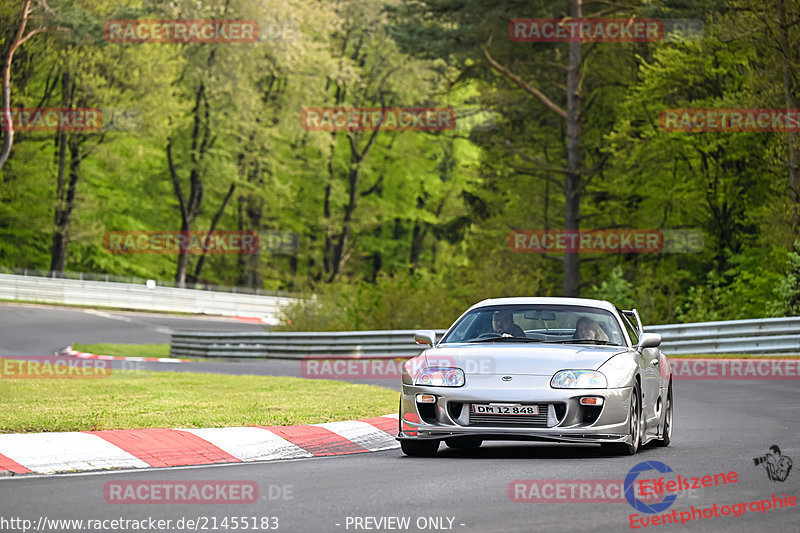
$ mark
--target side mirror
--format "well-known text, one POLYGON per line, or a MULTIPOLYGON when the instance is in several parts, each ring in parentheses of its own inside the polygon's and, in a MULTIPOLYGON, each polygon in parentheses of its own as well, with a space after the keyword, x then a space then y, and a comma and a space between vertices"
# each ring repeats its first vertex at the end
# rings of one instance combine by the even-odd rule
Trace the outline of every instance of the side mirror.
POLYGON ((432 346, 434 345, 436 336, 435 331, 431 330, 417 330, 414 334, 414 339, 417 344, 420 344, 432 346))
POLYGON ((653 348, 657 347, 661 344, 662 340, 661 335, 656 333, 643 333, 640 338, 637 350, 640 351, 645 348, 653 348))

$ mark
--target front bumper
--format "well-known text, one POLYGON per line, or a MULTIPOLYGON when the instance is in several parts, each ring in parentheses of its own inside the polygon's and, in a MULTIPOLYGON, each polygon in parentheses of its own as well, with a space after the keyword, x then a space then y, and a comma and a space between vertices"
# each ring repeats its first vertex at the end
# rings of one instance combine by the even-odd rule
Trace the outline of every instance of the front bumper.
POLYGON ((630 443, 630 399, 632 387, 605 389, 555 389, 550 387, 550 376, 519 375, 513 376, 513 385, 503 383, 500 375, 470 375, 467 385, 457 388, 420 386, 403 383, 400 414, 401 429, 397 436, 397 440, 439 440, 452 437, 469 436, 489 440, 516 440, 597 443, 630 443), (540 417, 524 417, 510 416, 489 417, 477 417, 471 411, 472 403, 514 403, 526 405, 535 404, 539 406, 540 417), (579 399, 586 396, 601 397, 604 403, 601 407, 580 405, 579 399), (417 394, 430 394, 436 397, 436 403, 424 404, 416 402, 417 394))

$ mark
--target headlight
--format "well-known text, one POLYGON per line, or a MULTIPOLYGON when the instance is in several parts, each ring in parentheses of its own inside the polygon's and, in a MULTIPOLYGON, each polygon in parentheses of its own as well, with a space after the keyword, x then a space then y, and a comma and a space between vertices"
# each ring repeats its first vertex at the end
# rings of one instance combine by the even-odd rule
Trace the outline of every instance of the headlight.
POLYGON ((551 387, 556 388, 577 388, 581 389, 588 388, 607 388, 607 381, 605 376, 601 372, 590 370, 564 370, 556 373, 551 380, 551 387))
POLYGON ((464 385, 465 379, 463 371, 458 368, 440 368, 430 367, 422 370, 416 377, 414 381, 415 385, 454 387, 459 387, 464 385))

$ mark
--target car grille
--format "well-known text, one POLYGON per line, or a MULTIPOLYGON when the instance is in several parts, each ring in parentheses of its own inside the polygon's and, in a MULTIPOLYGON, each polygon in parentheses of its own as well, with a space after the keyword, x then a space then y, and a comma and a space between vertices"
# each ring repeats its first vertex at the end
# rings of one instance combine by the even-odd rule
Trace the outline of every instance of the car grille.
POLYGON ((544 403, 540 404, 523 404, 526 405, 539 405, 539 415, 510 415, 488 414, 477 414, 472 412, 472 407, 470 404, 469 421, 468 425, 474 427, 538 427, 543 428, 547 427, 548 411, 548 404, 544 403))

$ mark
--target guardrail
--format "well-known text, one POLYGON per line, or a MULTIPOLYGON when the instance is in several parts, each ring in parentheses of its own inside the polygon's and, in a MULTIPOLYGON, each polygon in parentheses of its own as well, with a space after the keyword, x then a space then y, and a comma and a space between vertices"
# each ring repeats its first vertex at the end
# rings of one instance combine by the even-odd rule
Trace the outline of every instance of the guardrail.
POLYGON ((297 300, 293 298, 157 286, 155 283, 137 284, 28 276, 0 274, 0 299, 62 304, 109 307, 139 310, 175 312, 229 316, 258 317, 266 324, 278 324, 280 307, 297 300))
POLYGON ((743 353, 766 354, 800 354, 800 317, 774 318, 663 325, 645 327, 645 332, 661 333, 663 341, 661 347, 663 353, 676 355, 687 354, 728 354, 743 353))
MULTIPOLYGON (((306 357, 352 357, 375 358, 412 357, 421 353, 421 347, 413 341, 414 330, 386 330, 380 331, 330 332, 262 332, 250 333, 228 332, 173 332, 170 350, 171 357, 201 357, 272 358, 300 359, 306 357)), ((436 336, 441 337, 445 330, 438 330, 436 336)))
POLYGON ((150 279, 142 277, 117 275, 102 273, 42 270, 26 268, 16 268, 0 267, 0 275, 7 274, 44 278, 59 279, 68 279, 85 281, 113 282, 137 285, 150 283, 160 287, 184 288, 208 291, 261 295, 294 298, 298 295, 283 291, 266 290, 257 288, 217 285, 204 282, 186 282, 186 287, 179 287, 174 280, 150 279))
MULTIPOLYGON (((214 357, 261 358, 346 357, 379 358, 411 357, 420 353, 422 348, 413 342, 413 330, 387 330, 383 331, 333 332, 314 333, 302 332, 227 333, 201 332, 173 332, 170 353, 172 357, 214 357)), ((800 353, 800 317, 791 317, 653 326, 645 327, 645 331, 662 334, 662 349, 667 355, 692 354, 722 354, 731 353, 777 354, 800 353)), ((438 339, 446 330, 436 330, 438 339)))

